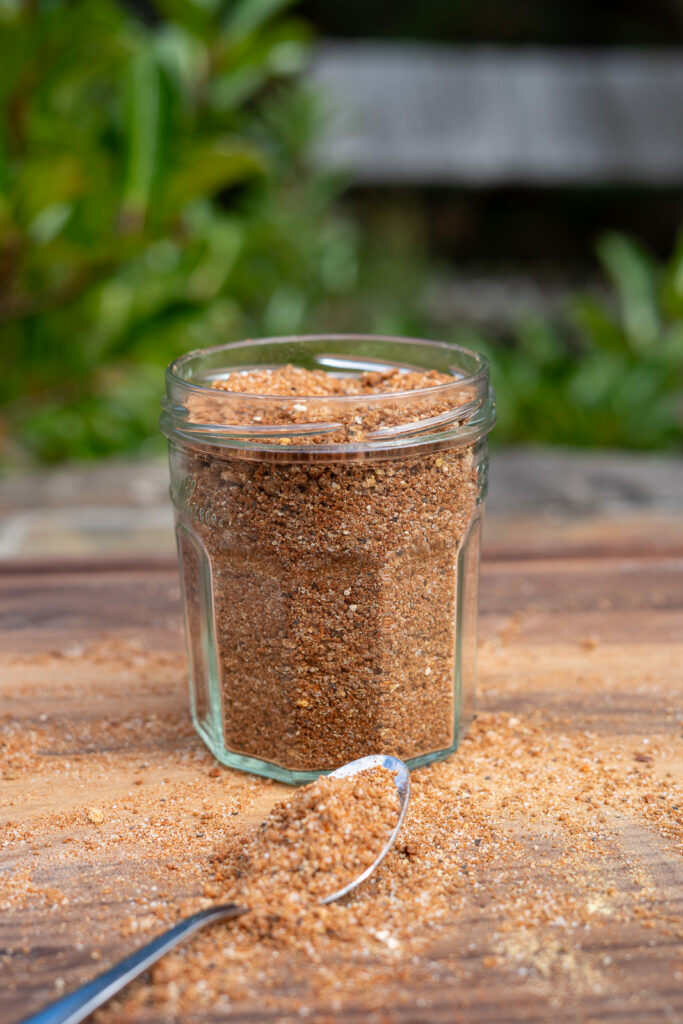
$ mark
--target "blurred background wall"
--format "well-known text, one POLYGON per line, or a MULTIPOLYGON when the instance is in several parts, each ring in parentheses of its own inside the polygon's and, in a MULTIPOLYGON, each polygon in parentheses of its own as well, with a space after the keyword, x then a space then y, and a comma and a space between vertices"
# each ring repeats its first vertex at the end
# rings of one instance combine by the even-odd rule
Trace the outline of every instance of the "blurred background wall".
POLYGON ((163 450, 156 426, 164 365, 185 350, 250 335, 338 329, 411 333, 450 339, 484 349, 492 360, 501 416, 494 441, 680 451, 683 439, 683 154, 683 4, 675 0, 648 3, 438 2, 237 0, 82 0, 39 2, 0 1, 0 465, 7 468, 116 454, 148 455, 163 450))

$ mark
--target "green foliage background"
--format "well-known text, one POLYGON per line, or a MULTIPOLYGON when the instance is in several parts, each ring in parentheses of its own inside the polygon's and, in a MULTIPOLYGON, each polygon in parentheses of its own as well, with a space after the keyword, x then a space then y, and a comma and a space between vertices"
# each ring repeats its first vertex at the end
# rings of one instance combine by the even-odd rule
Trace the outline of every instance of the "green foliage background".
POLYGON ((525 322, 508 338, 490 339, 435 323, 421 301, 431 269, 417 239, 405 225, 359 225, 340 208, 340 182, 313 170, 307 157, 325 106, 297 82, 311 43, 308 26, 289 13, 287 0, 155 0, 158 17, 149 25, 116 0, 50 0, 40 3, 0 0, 0 339, 3 371, 0 377, 0 462, 6 465, 162 449, 157 424, 163 366, 184 350, 252 335, 342 329, 445 335, 487 350, 493 362, 501 415, 497 439, 655 448, 680 446, 683 429, 683 245, 665 268, 658 266, 634 244, 618 236, 604 239, 599 253, 612 285, 612 297, 602 303, 578 296, 564 325, 525 322))
POLYGON ((534 319, 520 325, 512 338, 501 345, 476 336, 467 340, 488 354, 496 387, 500 434, 507 439, 523 442, 545 441, 574 446, 620 447, 647 450, 683 448, 683 237, 668 265, 659 266, 639 245, 621 235, 611 234, 601 240, 597 253, 611 291, 604 300, 578 295, 570 302, 564 327, 534 319))
POLYGON ((334 212, 335 183, 307 170, 306 155, 315 120, 315 104, 292 80, 307 57, 310 30, 301 22, 281 14, 284 0, 244 0, 229 4, 190 0, 164 0, 157 5, 165 19, 150 28, 110 0, 77 0, 33 6, 1 6, 0 110, 0 317, 4 371, 0 379, 5 459, 31 457, 49 461, 158 446, 157 424, 163 367, 184 350, 258 332, 298 331, 319 299, 351 285, 356 230, 334 212))

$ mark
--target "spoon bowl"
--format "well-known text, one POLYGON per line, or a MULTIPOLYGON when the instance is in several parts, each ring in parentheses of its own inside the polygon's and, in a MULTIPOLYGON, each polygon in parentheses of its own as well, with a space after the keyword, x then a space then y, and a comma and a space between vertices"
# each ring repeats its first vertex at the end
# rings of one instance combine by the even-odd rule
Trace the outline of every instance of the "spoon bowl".
MULTIPOLYGON (((181 942, 208 924, 239 917, 248 912, 248 907, 231 903, 211 907, 188 917, 76 991, 65 996, 33 1015, 24 1019, 20 1024, 77 1024, 181 942)), ((373 873, 393 846, 404 818, 409 798, 410 785, 408 768, 402 761, 389 755, 371 755, 349 762, 329 774, 333 777, 345 778, 373 768, 384 767, 393 774, 399 801, 397 821, 380 852, 373 862, 348 885, 322 900, 322 904, 329 904, 349 894, 373 873)))
POLYGON ((347 763, 329 774, 334 778, 345 778, 373 768, 384 767, 393 774, 399 801, 399 813, 396 823, 385 844, 372 864, 346 886, 321 901, 325 905, 340 899, 350 893, 369 877, 377 869, 393 846, 404 819, 408 804, 410 791, 410 781, 409 770, 403 761, 390 755, 369 755, 347 763))

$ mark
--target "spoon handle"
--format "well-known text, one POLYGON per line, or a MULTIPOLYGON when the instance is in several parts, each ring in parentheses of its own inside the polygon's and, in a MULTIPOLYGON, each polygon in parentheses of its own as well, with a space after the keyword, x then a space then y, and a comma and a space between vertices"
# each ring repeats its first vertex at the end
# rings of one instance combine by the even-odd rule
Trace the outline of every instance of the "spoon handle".
POLYGON ((246 908, 233 903, 209 908, 192 915, 139 949, 106 972, 99 975, 76 991, 56 1001, 34 1015, 24 1019, 20 1024, 77 1024, 170 950, 189 936, 209 923, 236 917, 246 912, 246 908))

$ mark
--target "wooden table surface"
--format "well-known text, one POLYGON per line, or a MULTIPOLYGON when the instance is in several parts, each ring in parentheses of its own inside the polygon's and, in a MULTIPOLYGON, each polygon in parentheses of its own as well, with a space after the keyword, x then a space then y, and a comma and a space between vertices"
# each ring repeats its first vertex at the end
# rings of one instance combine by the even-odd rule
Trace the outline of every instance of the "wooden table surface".
MULTIPOLYGON (((132 802, 139 797, 162 813, 168 799, 184 819, 198 821, 208 799, 229 807, 234 829, 259 819, 285 788, 226 770, 218 771, 188 724, 176 567, 164 562, 6 565, 0 572, 0 930, 0 1023, 9 1024, 94 975, 165 925, 163 909, 136 932, 135 901, 153 885, 162 905, 201 891, 201 872, 180 872, 138 831, 132 802), (101 828, 87 817, 94 806, 106 820, 101 828)), ((666 760, 644 758, 636 769, 674 787, 683 772, 680 740, 683 673, 683 551, 634 543, 631 551, 594 544, 589 557, 574 548, 544 546, 542 555, 521 551, 511 542, 482 566, 479 707, 486 714, 534 715, 550 732, 596 736, 621 750, 668 749, 666 760)), ((626 807, 618 814, 609 857, 595 864, 599 878, 625 901, 639 900, 652 913, 639 917, 618 913, 591 931, 583 944, 588 981, 575 988, 560 983, 542 960, 493 966, 499 920, 473 898, 465 937, 454 929, 451 952, 465 939, 466 974, 443 970, 439 984, 421 978, 421 963, 413 964, 409 991, 397 985, 395 1001, 389 995, 380 1014, 367 1015, 356 1005, 331 1008, 311 999, 306 1020, 409 1022, 633 1022, 683 1022, 683 870, 675 836, 643 821, 626 807)), ((267 1009, 250 1001, 236 1003, 228 1016, 198 1013, 196 1020, 290 1020, 286 992, 271 992, 267 1009)), ((197 859, 203 864, 218 840, 222 822, 196 828, 197 859)), ((157 1020, 152 1009, 130 1016, 105 1015, 107 1020, 157 1020)), ((448 963, 443 940, 429 955, 448 963)), ((467 743, 456 756, 467 757, 467 743)))

